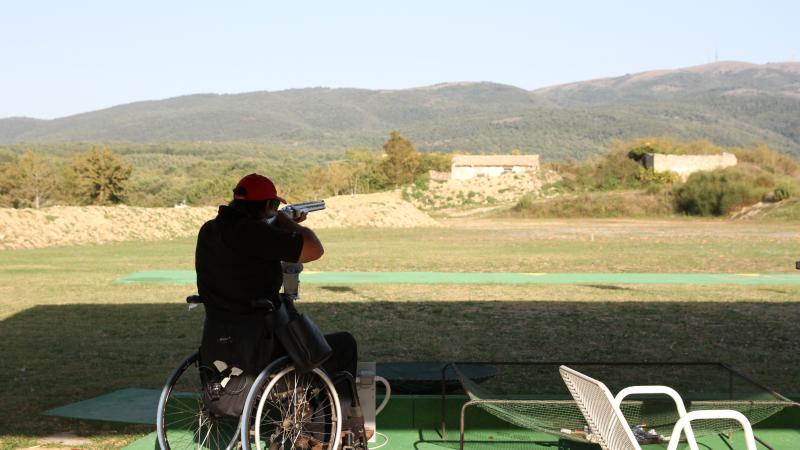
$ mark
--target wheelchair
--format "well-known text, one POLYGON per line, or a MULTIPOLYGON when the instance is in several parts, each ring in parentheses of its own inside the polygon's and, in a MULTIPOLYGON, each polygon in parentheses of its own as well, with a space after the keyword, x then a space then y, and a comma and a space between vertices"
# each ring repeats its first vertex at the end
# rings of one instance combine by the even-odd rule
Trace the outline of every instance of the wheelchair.
MULTIPOLYGON (((343 430, 345 419, 342 414, 343 409, 335 385, 344 381, 350 384, 355 408, 360 408, 352 374, 344 372, 331 378, 321 367, 301 374, 287 357, 278 358, 266 367, 255 379, 246 398, 242 415, 238 417, 214 415, 204 404, 202 376, 204 371, 214 370, 200 362, 199 352, 195 352, 178 365, 168 378, 160 395, 156 417, 158 446, 163 450, 199 449, 218 450, 290 450, 367 450, 367 441, 363 427, 343 430)), ((187 297, 188 303, 203 303, 198 296, 187 297)))

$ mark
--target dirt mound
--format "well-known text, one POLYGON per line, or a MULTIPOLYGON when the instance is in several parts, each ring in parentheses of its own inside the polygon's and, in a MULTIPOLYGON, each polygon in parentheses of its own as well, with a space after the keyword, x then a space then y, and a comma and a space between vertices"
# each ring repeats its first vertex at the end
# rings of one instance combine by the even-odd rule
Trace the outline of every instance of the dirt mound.
POLYGON ((439 226, 438 222, 431 218, 408 202, 402 200, 399 193, 392 192, 346 196, 340 196, 326 199, 326 210, 312 213, 307 220, 307 225, 312 228, 376 227, 387 228, 402 228, 439 226))
POLYGON ((149 208, 118 206, 112 207, 85 206, 87 207, 55 206, 38 210, 32 209, 0 209, 0 248, 31 248, 66 245, 76 245, 128 240, 156 240, 167 239, 195 234, 201 225, 216 214, 216 208, 211 207, 195 208, 149 208))
MULTIPOLYGON (((109 207, 87 206, 83 207, 57 206, 40 209, 0 209, 0 249, 27 248, 104 243, 114 241, 137 240, 161 240, 195 235, 202 224, 216 215, 217 207, 150 208, 119 206, 109 207)), ((376 194, 336 197, 326 200, 327 210, 313 213, 306 223, 313 228, 374 227, 400 228, 438 225, 438 223, 407 202, 402 201, 397 193, 380 193, 376 194)))
POLYGON ((800 215, 800 199, 793 198, 775 202, 761 202, 743 208, 737 212, 731 214, 731 218, 735 220, 764 219, 772 219, 797 220, 800 215))

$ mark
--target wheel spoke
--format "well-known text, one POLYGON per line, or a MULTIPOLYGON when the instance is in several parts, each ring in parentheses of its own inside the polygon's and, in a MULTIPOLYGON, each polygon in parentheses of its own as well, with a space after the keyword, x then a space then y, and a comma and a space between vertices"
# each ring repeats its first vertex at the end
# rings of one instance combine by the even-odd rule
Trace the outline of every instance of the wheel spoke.
POLYGON ((265 444, 272 450, 276 448, 306 450, 320 444, 324 450, 333 450, 333 444, 339 440, 337 434, 339 415, 334 398, 336 394, 331 381, 320 372, 316 371, 303 375, 290 367, 281 370, 267 380, 263 386, 263 391, 256 395, 257 403, 250 414, 258 418, 255 436, 256 441, 255 448, 262 450, 265 444), (261 438, 268 435, 267 439, 261 438))
POLYGON ((218 417, 211 414, 204 406, 202 399, 202 391, 200 371, 196 363, 196 354, 191 363, 186 365, 182 371, 174 373, 168 384, 168 389, 165 404, 160 405, 159 416, 159 439, 166 443, 173 450, 187 449, 218 450, 224 450, 232 447, 232 443, 238 436, 237 418, 231 417, 218 417))

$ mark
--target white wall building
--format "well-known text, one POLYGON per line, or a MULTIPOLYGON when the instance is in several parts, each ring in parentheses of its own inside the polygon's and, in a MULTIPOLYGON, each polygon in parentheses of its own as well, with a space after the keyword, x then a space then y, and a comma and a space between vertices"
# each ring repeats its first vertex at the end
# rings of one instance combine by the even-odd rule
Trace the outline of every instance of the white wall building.
POLYGON ((676 172, 684 182, 690 174, 699 171, 710 171, 715 169, 738 165, 735 154, 724 152, 722 154, 700 155, 682 155, 649 153, 644 155, 643 162, 645 168, 652 169, 656 172, 664 172, 669 171, 676 172))
POLYGON ((514 173, 535 172, 539 170, 539 155, 459 155, 452 158, 451 177, 454 180, 465 180, 483 176, 492 177, 507 173, 514 173))

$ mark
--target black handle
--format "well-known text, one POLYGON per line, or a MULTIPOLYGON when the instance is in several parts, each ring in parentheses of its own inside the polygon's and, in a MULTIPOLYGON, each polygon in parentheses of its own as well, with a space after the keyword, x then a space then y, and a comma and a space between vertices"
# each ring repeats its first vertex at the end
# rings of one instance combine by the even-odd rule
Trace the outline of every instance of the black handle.
POLYGON ((274 303, 270 299, 266 298, 261 298, 257 299, 251 301, 251 306, 256 309, 270 311, 276 310, 274 303))

